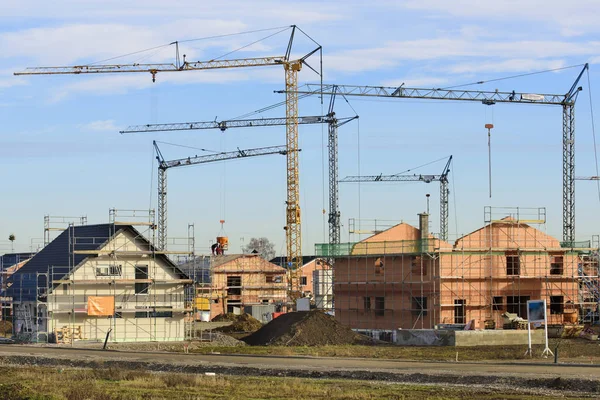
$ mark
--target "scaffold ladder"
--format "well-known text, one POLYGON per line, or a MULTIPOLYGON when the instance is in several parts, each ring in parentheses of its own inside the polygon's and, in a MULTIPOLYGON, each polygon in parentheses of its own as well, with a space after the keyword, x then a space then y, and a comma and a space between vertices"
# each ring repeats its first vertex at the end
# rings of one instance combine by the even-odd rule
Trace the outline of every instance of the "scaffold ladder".
POLYGON ((17 319, 17 320, 21 320, 23 321, 23 325, 20 333, 22 333, 24 328, 25 333, 26 332, 32 332, 32 325, 31 314, 28 306, 26 305, 22 305, 18 307, 16 307, 15 312, 17 319))

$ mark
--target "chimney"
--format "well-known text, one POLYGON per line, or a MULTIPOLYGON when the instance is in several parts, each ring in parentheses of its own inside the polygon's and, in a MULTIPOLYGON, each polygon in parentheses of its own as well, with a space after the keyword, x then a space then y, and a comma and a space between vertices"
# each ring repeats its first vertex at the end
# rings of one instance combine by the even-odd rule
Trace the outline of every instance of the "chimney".
POLYGON ((420 246, 421 252, 428 252, 429 248, 429 242, 428 244, 429 234, 429 213, 419 213, 419 225, 421 244, 420 246))

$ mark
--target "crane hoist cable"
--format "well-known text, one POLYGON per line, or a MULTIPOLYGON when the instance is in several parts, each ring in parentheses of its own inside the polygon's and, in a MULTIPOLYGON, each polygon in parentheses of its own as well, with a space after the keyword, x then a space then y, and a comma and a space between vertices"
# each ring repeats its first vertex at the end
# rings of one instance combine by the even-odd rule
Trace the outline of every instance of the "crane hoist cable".
MULTIPOLYGON (((595 126, 593 108, 592 95, 590 78, 589 73, 589 67, 586 72, 587 72, 588 91, 589 97, 590 110, 592 133, 594 146, 594 150, 595 166, 596 176, 600 176, 598 162, 598 158, 596 142, 595 126)), ((597 183, 598 197, 600 201, 600 179, 595 183, 597 183)))

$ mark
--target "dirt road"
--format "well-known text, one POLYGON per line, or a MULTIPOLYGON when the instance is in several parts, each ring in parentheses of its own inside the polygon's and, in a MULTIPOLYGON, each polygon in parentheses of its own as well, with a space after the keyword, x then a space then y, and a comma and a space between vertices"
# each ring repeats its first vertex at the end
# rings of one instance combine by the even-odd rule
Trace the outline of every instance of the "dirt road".
POLYGON ((561 390, 591 393, 600 393, 600 367, 591 365, 557 365, 545 363, 513 363, 429 362, 332 358, 287 357, 229 355, 204 355, 176 353, 107 351, 84 349, 55 348, 15 345, 0 345, 0 362, 13 364, 84 367, 104 367, 143 368, 152 370, 197 373, 214 372, 218 374, 256 376, 288 376, 322 378, 337 378, 375 380, 395 382, 433 383, 494 386, 493 385, 561 390))

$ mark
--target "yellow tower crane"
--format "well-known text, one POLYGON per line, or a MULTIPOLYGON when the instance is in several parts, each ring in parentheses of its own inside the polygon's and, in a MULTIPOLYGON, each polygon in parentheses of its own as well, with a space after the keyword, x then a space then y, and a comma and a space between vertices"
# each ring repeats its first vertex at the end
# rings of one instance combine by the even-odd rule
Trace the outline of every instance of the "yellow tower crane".
POLYGON ((286 243, 288 267, 288 280, 289 300, 293 301, 300 293, 300 287, 299 270, 302 264, 301 218, 299 188, 298 133, 298 73, 304 64, 322 78, 322 69, 316 70, 305 61, 319 51, 322 57, 322 47, 299 28, 293 25, 283 30, 291 29, 286 52, 283 56, 270 56, 254 58, 228 59, 214 59, 207 61, 186 61, 185 53, 181 61, 179 55, 179 42, 174 42, 169 45, 175 45, 175 63, 96 64, 53 67, 33 67, 27 68, 23 71, 13 73, 17 75, 49 75, 72 74, 133 73, 149 72, 154 83, 158 72, 179 72, 186 71, 282 65, 285 71, 286 97, 286 118, 287 178, 286 221, 284 228, 286 232, 286 243), (300 58, 292 60, 291 55, 295 34, 297 29, 310 39, 317 47, 300 58))

